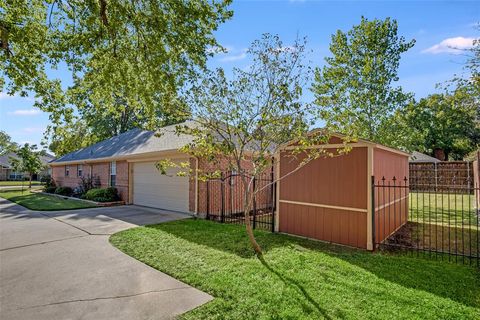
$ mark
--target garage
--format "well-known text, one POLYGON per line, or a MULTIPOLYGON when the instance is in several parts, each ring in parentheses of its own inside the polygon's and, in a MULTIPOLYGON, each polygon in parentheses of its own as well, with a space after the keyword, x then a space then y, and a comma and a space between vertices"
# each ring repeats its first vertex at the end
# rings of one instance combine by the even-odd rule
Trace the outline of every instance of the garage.
MULTIPOLYGON (((169 210, 184 212, 189 212, 189 182, 187 177, 176 177, 174 169, 169 170, 168 175, 163 175, 155 168, 155 162, 140 162, 133 164, 133 203, 137 205, 159 208, 169 210)), ((182 159, 178 162, 187 161, 187 159, 182 159)))

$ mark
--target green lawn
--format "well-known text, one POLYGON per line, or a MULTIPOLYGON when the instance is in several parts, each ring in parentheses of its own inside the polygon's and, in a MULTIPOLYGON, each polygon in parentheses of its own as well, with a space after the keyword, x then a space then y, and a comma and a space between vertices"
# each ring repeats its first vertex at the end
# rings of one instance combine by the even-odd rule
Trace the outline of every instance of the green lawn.
POLYGON ((87 208, 91 208, 96 206, 92 204, 84 201, 66 199, 50 195, 41 194, 37 193, 33 193, 27 190, 22 191, 20 190, 9 190, 7 191, 0 191, 0 197, 7 199, 27 208, 33 210, 47 211, 58 210, 65 210, 87 208))
MULTIPOLYGON (((27 181, 0 181, 0 186, 22 186, 22 182, 24 186, 28 186, 29 184, 29 182, 27 181)), ((32 181, 32 185, 41 185, 41 182, 37 181, 32 181)))
POLYGON ((185 319, 404 319, 480 319, 480 273, 472 267, 402 255, 373 253, 262 231, 256 231, 257 238, 265 253, 263 262, 253 256, 242 226, 221 224, 209 221, 189 219, 180 221, 130 229, 113 235, 110 239, 111 243, 126 253, 155 268, 208 293, 215 297, 213 301, 184 315, 185 319))
POLYGON ((415 247, 420 249, 447 252, 455 252, 473 256, 478 255, 478 250, 480 235, 478 227, 479 217, 476 213, 476 207, 474 195, 464 194, 424 192, 411 192, 409 196, 409 225, 406 227, 409 231, 406 238, 409 243, 415 247))
POLYGON ((414 192, 409 193, 410 221, 433 224, 438 224, 451 227, 455 226, 467 228, 477 225, 477 216, 475 212, 475 200, 473 195, 465 194, 430 193, 414 192))

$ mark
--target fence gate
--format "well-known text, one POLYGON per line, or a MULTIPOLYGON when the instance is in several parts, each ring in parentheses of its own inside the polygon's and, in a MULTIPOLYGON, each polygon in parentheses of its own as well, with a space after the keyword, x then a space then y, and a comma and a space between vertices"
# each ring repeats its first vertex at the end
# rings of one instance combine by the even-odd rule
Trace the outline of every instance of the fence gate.
POLYGON ((380 248, 406 250, 417 255, 425 255, 437 259, 442 259, 480 266, 480 227, 479 186, 467 183, 439 185, 438 183, 427 184, 423 180, 421 185, 411 184, 412 180, 395 178, 389 179, 383 177, 377 180, 372 176, 372 205, 375 209, 373 217, 373 233, 374 243, 380 248))
MULTIPOLYGON (((231 172, 223 173, 220 178, 206 180, 206 219, 224 223, 245 224, 245 216, 243 208, 244 196, 244 191, 241 174, 231 172)), ((250 221, 253 228, 266 230, 274 232, 276 191, 273 174, 273 171, 262 174, 259 178, 254 178, 253 183, 255 189, 259 190, 253 199, 253 208, 250 213, 250 221)))

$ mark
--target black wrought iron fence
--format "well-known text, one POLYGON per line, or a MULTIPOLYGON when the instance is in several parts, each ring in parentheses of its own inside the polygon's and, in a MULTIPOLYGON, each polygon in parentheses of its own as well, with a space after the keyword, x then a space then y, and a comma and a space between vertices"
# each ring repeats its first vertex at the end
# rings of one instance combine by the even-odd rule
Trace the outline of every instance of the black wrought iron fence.
POLYGON ((374 208, 373 223, 374 241, 379 248, 405 250, 418 255, 422 254, 437 259, 446 259, 457 262, 480 265, 480 189, 478 185, 449 186, 448 188, 442 189, 422 185, 422 189, 410 184, 407 178, 399 180, 395 178, 388 180, 384 176, 376 181, 373 177, 372 190, 372 204, 374 208))
MULTIPOLYGON (((251 179, 250 175, 243 177, 242 174, 231 172, 222 173, 221 177, 207 180, 206 183, 206 219, 212 220, 224 223, 245 224, 245 218, 244 205, 245 199, 245 188, 242 182, 242 178, 251 179)), ((276 189, 272 170, 271 172, 266 172, 258 177, 253 178, 251 188, 258 191, 252 196, 253 206, 249 213, 250 222, 254 229, 262 229, 274 232, 274 221, 276 189)))

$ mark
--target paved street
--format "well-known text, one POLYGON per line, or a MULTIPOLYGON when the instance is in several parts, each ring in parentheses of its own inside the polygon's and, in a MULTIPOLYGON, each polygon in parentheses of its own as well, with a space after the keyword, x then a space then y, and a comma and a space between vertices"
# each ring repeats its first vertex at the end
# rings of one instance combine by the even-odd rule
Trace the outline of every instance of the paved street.
POLYGON ((0 319, 169 319, 209 301, 212 297, 148 266, 124 254, 109 244, 108 239, 110 234, 139 225, 150 224, 179 219, 188 218, 188 215, 134 206, 129 206, 50 212, 34 212, 0 198, 0 319))

